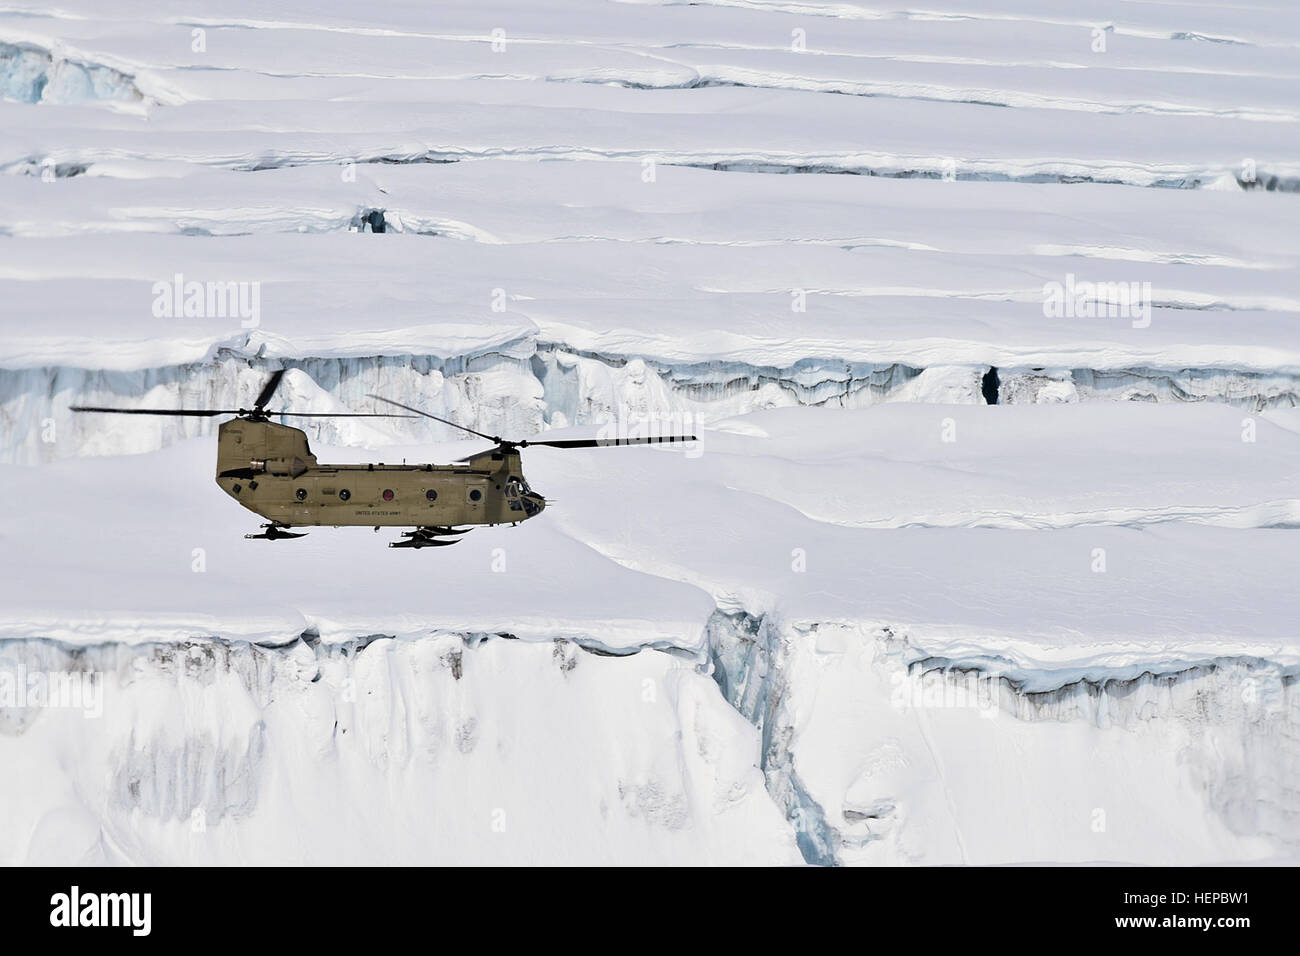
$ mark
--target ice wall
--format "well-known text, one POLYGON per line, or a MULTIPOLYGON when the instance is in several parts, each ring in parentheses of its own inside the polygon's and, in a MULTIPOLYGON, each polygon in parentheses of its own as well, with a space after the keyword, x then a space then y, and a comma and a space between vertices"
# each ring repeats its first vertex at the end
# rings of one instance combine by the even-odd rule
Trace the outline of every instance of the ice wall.
POLYGON ((81 695, 51 696, 56 705, 0 706, 0 751, 8 776, 23 783, 0 791, 0 859, 5 863, 318 863, 798 863, 793 836, 764 792, 755 730, 722 701, 710 679, 670 654, 649 652, 620 657, 590 655, 571 642, 525 644, 502 635, 431 632, 408 642, 371 634, 342 644, 320 644, 310 632, 278 648, 223 641, 129 647, 115 643, 75 649, 40 640, 6 642, 0 654, 0 695, 10 675, 35 676, 81 695))
POLYGON ((66 57, 34 45, 0 42, 0 97, 24 103, 75 103, 98 100, 131 103, 143 101, 144 97, 131 76, 107 66, 66 57))
MULTIPOLYGON (((427 354, 294 359, 282 363, 292 369, 274 403, 279 410, 308 411, 375 410, 370 393, 386 394, 482 432, 523 437, 566 425, 650 422, 685 429, 766 408, 806 405, 859 409, 883 402, 985 403, 980 386, 988 367, 961 365, 924 367, 811 358, 783 367, 731 362, 665 363, 639 357, 577 352, 558 344, 523 338, 488 352, 444 358, 427 354)), ((0 370, 0 462, 27 464, 75 456, 147 452, 181 439, 214 432, 213 420, 182 418, 132 419, 71 414, 68 405, 239 408, 250 405, 271 366, 225 348, 204 362, 123 372, 64 367, 0 370)), ((996 398, 1004 404, 1108 401, 1221 402, 1252 411, 1300 405, 1300 381, 1294 375, 1220 369, 1066 369, 998 368, 996 398)), ((308 422, 304 427, 315 442, 342 445, 413 443, 459 437, 454 429, 428 420, 339 420, 308 422)))
POLYGON ((929 864, 991 864, 1035 860, 1109 860, 1139 863, 1191 863, 1294 855, 1300 844, 1300 798, 1289 784, 1300 772, 1300 705, 1295 674, 1258 658, 1134 662, 1131 666, 1089 671, 1015 669, 1007 661, 942 659, 926 655, 904 628, 809 621, 789 622, 743 614, 715 615, 708 628, 713 674, 725 698, 761 730, 769 789, 797 833, 805 858, 814 863, 929 864))
POLYGON ((698 655, 646 647, 614 657, 581 641, 521 642, 508 635, 441 632, 403 641, 375 634, 324 644, 309 631, 276 647, 213 639, 174 644, 68 646, 42 639, 7 641, 0 655, 0 757, 23 786, 4 788, 0 859, 7 863, 550 862, 985 864, 1039 860, 1105 860, 1156 864, 1287 857, 1300 849, 1300 801, 1288 783, 1300 772, 1300 708, 1295 675, 1263 661, 1235 658, 1078 672, 1013 670, 1005 662, 928 657, 905 630, 717 611, 704 625, 706 644, 698 655))

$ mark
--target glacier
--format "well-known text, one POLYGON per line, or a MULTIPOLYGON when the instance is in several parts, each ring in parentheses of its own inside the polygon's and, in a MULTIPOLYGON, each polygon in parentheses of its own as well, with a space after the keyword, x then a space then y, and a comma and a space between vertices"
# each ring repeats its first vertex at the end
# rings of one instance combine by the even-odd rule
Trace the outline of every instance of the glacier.
MULTIPOLYGON (((1282 0, 1241 7, 1089 1, 1062 13, 1033 2, 960 1, 927 11, 836 2, 449 3, 426 7, 214 0, 199 14, 166 3, 11 0, 0 20, 0 760, 0 864, 912 865, 1293 863, 1300 855, 1297 550, 1300 461, 1299 115, 1293 97, 1300 21, 1282 0), (444 554, 388 550, 386 531, 320 528, 296 542, 246 541, 253 519, 213 488, 213 420, 74 415, 70 405, 245 408, 274 369, 288 368, 274 406, 281 412, 370 411, 381 393, 475 430, 517 439, 689 431, 687 447, 526 453, 528 480, 549 499, 541 521, 476 531, 444 554), (157 311, 155 288, 191 283, 256 287, 258 313, 157 311), (1046 289, 1078 282, 1145 289, 1142 315, 1048 311, 1046 289)), ((321 461, 452 461, 483 446, 430 419, 316 419, 304 427, 321 461)))
POLYGON ((103 64, 81 62, 35 46, 0 42, 0 97, 26 103, 75 103, 91 100, 130 103, 140 102, 145 98, 130 76, 103 64))
POLYGON ((507 634, 429 634, 408 642, 377 635, 325 645, 309 631, 281 646, 215 641, 80 648, 39 640, 6 642, 4 663, 44 673, 100 674, 106 719, 54 707, 3 709, 0 746, 25 784, 23 798, 5 802, 13 828, 0 846, 6 863, 145 864, 275 862, 290 856, 304 863, 411 862, 612 863, 636 857, 671 863, 984 864, 1046 859, 1198 862, 1295 854, 1295 791, 1284 783, 1297 770, 1295 673, 1250 660, 1221 660, 1170 672, 1085 676, 1038 673, 1033 681, 984 676, 976 686, 959 664, 919 656, 904 635, 815 624, 786 629, 761 618, 717 612, 709 619, 708 661, 657 652, 591 656, 581 643, 520 643, 507 634), (385 795, 394 787, 428 794, 429 805, 394 804, 385 795), (530 690, 503 708, 501 681, 526 682, 530 690), (1132 803, 1133 788, 1160 806, 1159 823, 1132 803), (1010 755, 1034 777, 1010 773, 1010 755))
MULTIPOLYGON (((319 530, 273 555, 274 576, 247 575, 269 553, 238 537, 239 509, 209 492, 211 439, 185 439, 157 451, 2 467, 0 486, 26 501, 58 503, 4 516, 0 536, 31 543, 6 554, 0 589, 1 673, 103 674, 102 718, 65 708, 7 709, 4 741, 20 765, 37 739, 42 754, 86 747, 74 763, 96 780, 117 779, 106 794, 51 771, 44 778, 78 796, 30 793, 21 807, 41 841, 10 846, 8 860, 139 862, 475 860, 610 862, 609 849, 572 835, 630 827, 621 852, 666 862, 987 863, 1039 860, 1193 862, 1289 857, 1299 836, 1288 779, 1294 768, 1295 594, 1274 584, 1298 569, 1280 518, 1300 519, 1292 484, 1300 453, 1289 429, 1262 419, 1250 482, 1231 458, 1241 413, 1223 405, 1076 404, 1069 429, 1051 405, 936 407, 899 402, 870 417, 803 406, 744 415, 704 428, 700 454, 636 449, 600 468, 558 453, 530 458, 529 475, 556 503, 544 525, 476 532, 457 547, 457 561, 427 566, 355 529, 319 530), (656 674, 671 669, 730 735, 694 740, 685 724, 668 733, 708 757, 741 761, 681 779, 660 766, 599 762, 560 777, 591 781, 602 796, 568 797, 549 769, 577 756, 570 727, 529 745, 539 769, 521 771, 499 742, 481 785, 498 794, 522 771, 546 794, 543 804, 583 807, 543 839, 531 817, 525 846, 504 840, 497 858, 450 820, 400 848, 387 826, 307 852, 259 829, 303 799, 275 768, 293 762, 292 780, 336 794, 321 807, 354 814, 381 782, 436 793, 481 725, 557 706, 516 691, 516 716, 498 712, 499 682, 589 675, 597 688, 617 660, 634 669, 620 694, 665 701, 656 674), (368 654, 389 684, 373 691, 386 723, 367 725, 364 752, 325 742, 344 715, 368 654), (450 716, 428 668, 455 687, 457 669, 485 674, 478 704, 450 716), (937 475, 930 430, 944 413, 962 415, 963 437, 937 475), (104 516, 99 500, 130 500, 143 462, 172 480, 147 485, 148 514, 129 507, 104 516), (156 714, 174 695, 225 716, 207 725, 156 714), (927 512, 952 467, 966 474, 964 498, 948 493, 954 515, 927 512), (767 849, 740 857, 731 826, 770 828, 767 849), (1172 447, 1189 463, 1219 462, 1190 482, 1168 464, 1172 447), (1040 800, 1045 780, 1074 784, 1092 766, 1093 785, 1040 800), (68 562, 91 534, 116 557, 68 562), (842 495, 844 474, 859 474, 876 495, 842 495), (184 532, 159 535, 156 514, 184 516, 184 532), (847 434, 859 457, 827 467, 847 434), (1038 516, 1016 507, 1026 489, 1040 490, 1038 516), (732 514, 729 536, 718 536, 708 513, 732 514), (566 598, 578 577, 591 588, 578 606, 566 598), (328 586, 347 555, 348 588, 328 586), (1114 566, 1088 570, 1099 546, 1114 566), (1025 766, 1043 775, 1015 791, 1025 766), (1128 513, 1110 513, 1099 487, 1128 513), (97 720, 121 721, 108 739, 97 720)), ((604 746, 662 755, 659 744, 630 742, 657 725, 600 711, 574 717, 613 734, 604 746)), ((414 460, 456 458, 470 441, 388 448, 414 460)), ((566 715, 605 698, 557 682, 566 715)), ((317 448, 327 461, 367 458, 367 448, 317 448)), ((503 810, 504 795, 490 805, 453 800, 457 814, 503 810)))
POLYGON ((753 729, 719 699, 711 681, 667 655, 591 656, 568 644, 522 644, 508 635, 433 633, 409 643, 378 635, 330 646, 305 635, 281 647, 218 641, 73 649, 50 641, 8 642, 4 654, 33 670, 103 674, 104 720, 88 720, 75 710, 5 711, 0 737, 13 777, 25 781, 21 801, 5 800, 8 824, 0 849, 5 863, 152 864, 278 862, 288 853, 304 863, 409 862, 616 863, 629 851, 662 862, 799 862, 789 829, 764 794, 753 729), (502 682, 529 687, 510 709, 501 707, 502 682), (425 798, 395 806, 393 792, 426 793, 425 798), (561 803, 552 802, 566 778, 575 781, 561 803), (609 771, 597 782, 589 773, 593 763, 609 771), (342 820, 346 831, 321 841, 342 820))
MULTIPOLYGON (((296 371, 280 396, 283 411, 370 410, 369 395, 381 388, 419 396, 422 409, 477 430, 512 436, 531 436, 555 426, 653 423, 663 433, 766 409, 801 406, 857 409, 889 402, 948 404, 1047 404, 1089 402, 1215 402, 1253 413, 1300 406, 1300 375, 1224 369, 1065 369, 934 366, 929 368, 810 358, 785 367, 714 361, 678 365, 635 357, 583 353, 525 336, 482 353, 448 357, 426 354, 284 360, 282 366, 296 371), (995 385, 991 396, 980 387, 991 375, 995 385)), ((216 433, 210 420, 161 419, 146 426, 109 420, 92 422, 67 410, 71 404, 124 405, 143 397, 158 407, 245 407, 265 377, 265 366, 233 349, 219 348, 211 360, 174 366, 118 372, 66 367, 0 369, 0 461, 31 464, 61 456, 154 450, 175 440, 216 433)), ((367 424, 326 420, 306 425, 312 440, 337 445, 409 444, 454 437, 454 428, 419 420, 367 424)))

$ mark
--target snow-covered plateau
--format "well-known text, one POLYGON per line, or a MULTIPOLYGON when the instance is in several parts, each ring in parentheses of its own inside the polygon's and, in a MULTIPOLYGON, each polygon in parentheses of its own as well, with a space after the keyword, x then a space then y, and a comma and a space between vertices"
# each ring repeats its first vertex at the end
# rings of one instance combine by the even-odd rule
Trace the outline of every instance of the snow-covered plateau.
MULTIPOLYGON (((927 864, 1268 862, 1300 860, 1300 484, 1300 16, 1283 0, 1222 7, 1180 2, 956 0, 923 12, 858 0, 592 0, 317 3, 12 0, 0 14, 0 796, 0 864, 927 864), (528 481, 549 500, 537 521, 473 531, 451 549, 390 550, 394 529, 320 528, 294 541, 245 540, 257 522, 213 484, 216 419, 75 414, 69 406, 245 408, 275 369, 289 369, 271 405, 281 412, 369 412, 381 393, 473 430, 515 438, 692 432, 685 446, 524 452, 528 481)), ((486 445, 431 419, 299 419, 320 462, 450 462, 486 445)))

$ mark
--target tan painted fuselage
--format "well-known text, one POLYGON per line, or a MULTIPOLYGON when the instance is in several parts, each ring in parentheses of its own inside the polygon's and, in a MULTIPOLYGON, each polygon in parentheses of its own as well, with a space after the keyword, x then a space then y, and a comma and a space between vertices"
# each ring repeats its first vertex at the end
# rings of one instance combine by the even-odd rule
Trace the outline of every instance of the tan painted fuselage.
POLYGON ((382 526, 447 527, 517 523, 543 511, 545 499, 530 491, 524 479, 518 450, 493 448, 457 465, 320 464, 311 452, 304 432, 296 428, 262 420, 239 418, 219 427, 217 484, 244 507, 280 526, 382 526))

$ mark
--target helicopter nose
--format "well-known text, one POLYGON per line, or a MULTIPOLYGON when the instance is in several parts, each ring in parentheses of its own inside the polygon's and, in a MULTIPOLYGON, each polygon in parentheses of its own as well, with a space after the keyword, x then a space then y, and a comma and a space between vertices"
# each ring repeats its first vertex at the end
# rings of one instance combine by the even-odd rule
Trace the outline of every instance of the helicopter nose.
POLYGON ((527 516, 532 517, 544 510, 546 503, 545 498, 538 494, 530 492, 522 496, 524 509, 527 516))

